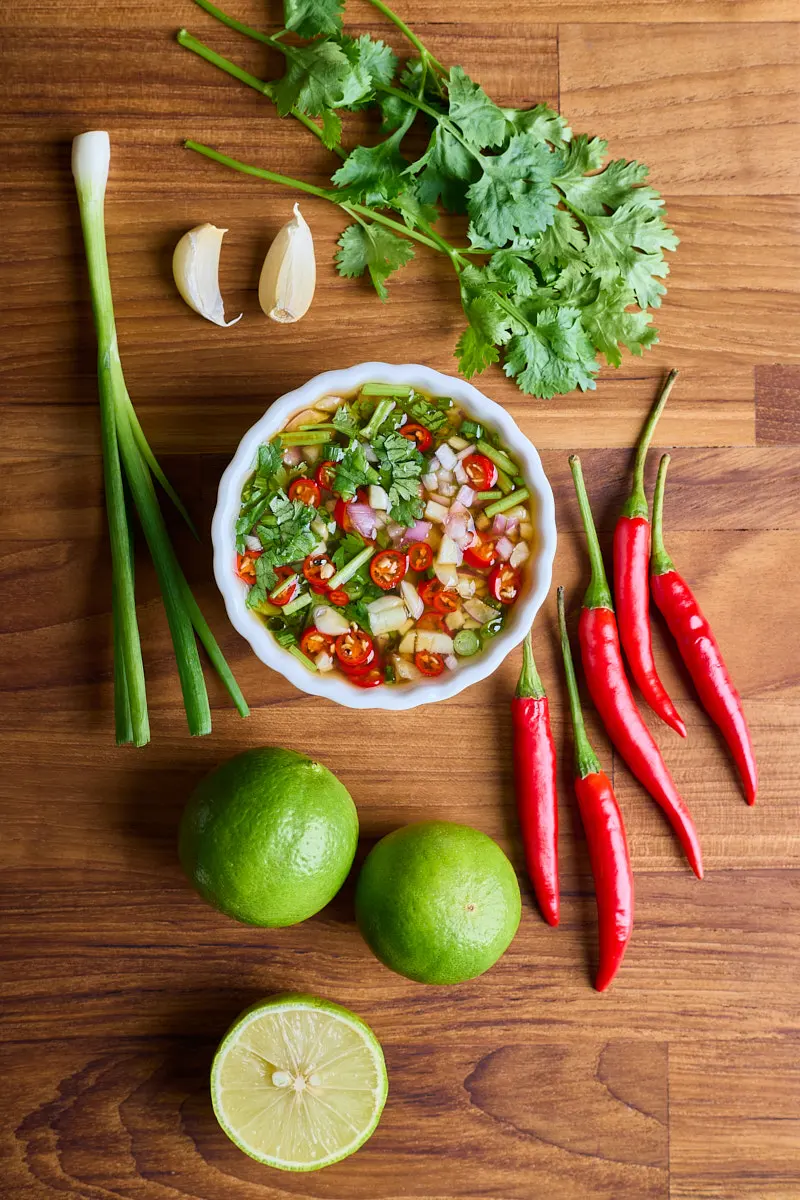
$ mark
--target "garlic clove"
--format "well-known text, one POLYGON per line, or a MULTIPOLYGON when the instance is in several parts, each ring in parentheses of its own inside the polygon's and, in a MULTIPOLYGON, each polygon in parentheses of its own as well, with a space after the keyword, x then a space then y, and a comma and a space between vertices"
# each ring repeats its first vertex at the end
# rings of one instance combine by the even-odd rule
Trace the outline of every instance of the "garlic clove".
POLYGON ((173 274, 177 288, 187 305, 200 315, 219 326, 228 327, 238 322, 243 314, 230 321, 225 320, 223 299, 220 292, 218 274, 222 239, 227 230, 207 223, 189 230, 178 242, 173 255, 173 274))
POLYGON ((300 211, 299 205, 295 203, 293 208, 294 216, 278 233, 269 249, 262 270, 259 283, 259 302, 263 311, 273 320, 280 323, 293 323, 302 318, 308 310, 314 295, 316 280, 316 268, 313 238, 309 227, 300 211))

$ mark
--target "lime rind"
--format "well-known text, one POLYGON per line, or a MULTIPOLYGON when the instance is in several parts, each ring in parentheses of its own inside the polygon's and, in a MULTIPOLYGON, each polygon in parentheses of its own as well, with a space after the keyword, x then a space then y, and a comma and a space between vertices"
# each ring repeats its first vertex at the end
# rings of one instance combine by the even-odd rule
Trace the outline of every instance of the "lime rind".
MULTIPOLYGON (((211 1093, 213 1109, 221 1128, 235 1145, 254 1160, 281 1170, 304 1172, 317 1170, 342 1160, 358 1150, 371 1136, 378 1124, 388 1093, 388 1081, 383 1051, 372 1030, 351 1011, 324 999, 300 994, 287 994, 256 1003, 239 1016, 225 1035, 216 1053, 211 1074, 211 1093), (256 1031, 259 1022, 272 1018, 277 1022, 292 1015, 314 1013, 321 1016, 319 1048, 324 1048, 325 1024, 330 1032, 338 1024, 357 1039, 354 1044, 356 1056, 363 1051, 370 1066, 373 1081, 365 1087, 340 1086, 339 1094, 371 1091, 370 1115, 356 1127, 319 1097, 319 1103, 332 1114, 340 1124, 350 1124, 354 1136, 320 1158, 285 1157, 277 1153, 269 1153, 242 1134, 242 1130, 231 1122, 225 1103, 225 1094, 255 1092, 266 1086, 265 1079, 256 1084, 251 1079, 243 1087, 227 1088, 224 1081, 230 1056, 243 1051, 255 1058, 260 1056, 245 1042, 249 1031, 256 1031)), ((286 1101, 282 1104, 278 1089, 272 1086, 272 1106, 283 1111, 284 1117, 293 1115, 287 1111, 291 1088, 285 1090, 286 1101)), ((282 1064, 263 1058, 261 1062, 283 1075, 282 1064)), ((305 1113, 306 1126, 311 1130, 312 1120, 305 1113)), ((270 1108, 262 1108, 255 1116, 263 1116, 270 1108)), ((340 1067, 337 1073, 345 1077, 346 1067, 340 1067)), ((330 1092, 336 1093, 336 1083, 331 1083, 330 1092)), ((234 1065, 234 1073, 241 1069, 239 1063, 234 1065)), ((327 1069, 323 1061, 318 1070, 327 1069)))

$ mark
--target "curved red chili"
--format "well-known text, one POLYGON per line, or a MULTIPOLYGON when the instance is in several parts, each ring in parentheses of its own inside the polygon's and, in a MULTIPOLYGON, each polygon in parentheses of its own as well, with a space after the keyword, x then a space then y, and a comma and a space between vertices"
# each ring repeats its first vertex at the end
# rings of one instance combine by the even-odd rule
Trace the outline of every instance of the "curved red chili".
POLYGON ((634 885, 623 818, 610 781, 602 770, 586 734, 566 625, 564 607, 564 589, 558 588, 558 611, 561 642, 575 742, 575 790, 585 834, 594 883, 598 915, 599 961, 594 987, 603 992, 612 981, 620 966, 633 929, 634 885))
POLYGON ((644 489, 644 467, 652 436, 678 374, 674 369, 668 376, 658 400, 647 420, 637 446, 631 490, 616 525, 613 544, 614 594, 620 638, 632 675, 645 701, 660 718, 682 736, 686 738, 686 727, 670 698, 658 674, 653 654, 649 613, 648 571, 650 552, 650 526, 648 505, 644 489))
POLYGON ((591 566, 591 581, 584 598, 579 624, 579 636, 582 658, 590 694, 613 743, 633 773, 664 811, 679 839, 694 872, 701 879, 703 875, 702 856, 694 823, 655 742, 637 708, 625 673, 613 605, 578 456, 569 458, 587 541, 591 566))
POLYGON ((663 536, 663 504, 666 474, 670 456, 665 454, 660 463, 653 505, 653 544, 650 571, 650 581, 653 597, 675 640, 705 709, 720 729, 730 749, 743 784, 748 805, 755 804, 758 787, 758 770, 750 734, 739 695, 729 676, 719 645, 689 586, 676 570, 664 547, 663 536))
POLYGON ((549 925, 558 926, 560 912, 558 866, 558 829, 556 756, 549 715, 549 702, 534 663, 530 630, 523 644, 523 664, 515 696, 511 703, 514 737, 513 746, 517 808, 528 873, 542 914, 549 925))

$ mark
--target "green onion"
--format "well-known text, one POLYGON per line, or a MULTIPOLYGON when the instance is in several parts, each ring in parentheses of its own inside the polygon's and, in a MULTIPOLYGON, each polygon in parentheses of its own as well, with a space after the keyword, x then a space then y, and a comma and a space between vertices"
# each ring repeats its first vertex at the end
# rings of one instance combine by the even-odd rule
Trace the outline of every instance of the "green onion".
POLYGON ((360 436, 365 442, 370 442, 375 435, 382 424, 396 406, 396 401, 387 398, 380 401, 377 405, 368 423, 361 432, 360 436))
POLYGON ((98 344, 98 378, 106 501, 111 548, 115 726, 118 744, 146 745, 150 737, 143 666, 135 603, 131 538, 123 480, 124 473, 157 572, 173 642, 190 733, 204 734, 211 729, 210 709, 195 639, 196 631, 241 713, 247 715, 247 706, 177 564, 158 503, 153 483, 154 475, 191 526, 191 521, 150 450, 127 392, 118 350, 104 228, 104 202, 110 155, 108 133, 91 131, 74 139, 72 163, 85 246, 93 314, 98 344))
POLYGON ((507 474, 503 470, 499 469, 498 470, 497 486, 503 494, 510 494, 514 489, 514 484, 507 474))
POLYGON ((308 669, 313 672, 317 672, 317 668, 314 662, 303 653, 296 644, 286 648, 288 653, 292 655, 308 669))
POLYGON ((308 605, 312 603, 312 594, 309 592, 301 595, 282 608, 282 612, 285 616, 289 616, 296 612, 301 610, 308 605))
POLYGON ((374 383, 367 383, 361 387, 360 392, 361 396, 366 397, 392 397, 409 399, 413 394, 414 389, 410 385, 374 383))
POLYGON ((501 490, 497 489, 487 490, 488 491, 476 492, 475 497, 476 501, 489 501, 498 499, 502 497, 503 493, 501 490))
POLYGON ((319 422, 314 424, 303 424, 298 427, 301 431, 308 431, 320 430, 337 431, 337 426, 332 423, 319 422))
POLYGON ((489 505, 484 511, 487 517, 492 517, 528 500, 530 494, 528 488, 522 488, 515 491, 499 500, 489 505))
POLYGON ((328 590, 332 591, 340 587, 351 579, 365 563, 371 559, 375 551, 374 546, 368 545, 346 564, 331 578, 327 582, 328 590))
POLYGON ((318 432, 312 431, 305 432, 299 431, 282 432, 276 439, 282 447, 321 445, 330 440, 329 434, 324 430, 319 430, 318 432))
POLYGON ((497 467, 508 475, 513 477, 518 473, 518 469, 515 463, 503 452, 493 446, 488 442, 484 440, 478 440, 477 445, 478 451, 497 465, 497 467))
POLYGON ((281 580, 278 584, 269 594, 269 599, 273 600, 298 581, 298 577, 297 574, 293 574, 281 580))

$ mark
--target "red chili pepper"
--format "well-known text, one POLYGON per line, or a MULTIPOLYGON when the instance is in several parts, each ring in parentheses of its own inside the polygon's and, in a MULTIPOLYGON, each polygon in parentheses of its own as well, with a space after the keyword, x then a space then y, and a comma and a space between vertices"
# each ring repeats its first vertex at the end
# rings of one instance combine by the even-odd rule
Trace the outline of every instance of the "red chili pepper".
POLYGON ((352 669, 366 664, 371 661, 375 654, 374 645, 371 637, 363 630, 356 628, 337 636, 335 643, 335 651, 340 664, 346 669, 352 669))
POLYGON ((501 562, 493 568, 488 581, 489 590, 494 598, 505 605, 510 605, 517 599, 521 586, 521 579, 520 572, 505 562, 501 562))
POLYGON ((465 563, 477 569, 490 568, 496 563, 498 556, 495 541, 487 538, 480 534, 476 534, 472 544, 464 549, 463 555, 465 563))
POLYGON ((416 651, 414 659, 415 665, 422 674, 427 677, 436 677, 442 674, 445 668, 444 659, 440 654, 429 651, 416 651))
POLYGON ((287 605, 296 598, 300 590, 297 575, 290 566, 280 566, 275 569, 275 573, 278 579, 278 583, 269 595, 270 602, 277 606, 282 607, 287 605))
POLYGON ((330 649, 333 643, 333 637, 323 633, 313 626, 309 626, 303 634, 300 643, 300 650, 310 658, 314 658, 321 653, 330 649))
POLYGON ((416 444, 418 450, 424 453, 429 449, 433 441, 433 435, 429 430, 420 424, 411 422, 400 427, 399 433, 416 444))
POLYGON ((378 667, 373 667, 363 673, 358 673, 352 672, 348 673, 348 678, 351 683, 360 688, 367 689, 381 685, 385 682, 382 670, 378 667))
POLYGON ((421 615, 416 624, 416 629, 445 633, 449 632, 444 617, 435 611, 427 610, 421 615))
POLYGON ((653 656, 649 611, 648 569, 650 552, 650 525, 648 504, 644 489, 644 469, 647 454, 654 430, 679 372, 673 369, 669 374, 658 401, 650 413, 637 445, 632 487, 616 525, 613 544, 614 592, 620 638, 633 677, 647 703, 660 718, 682 736, 686 738, 686 728, 660 680, 653 656))
MULTIPOLYGON (((308 555, 304 560, 302 566, 303 574, 313 590, 324 593, 327 589, 326 581, 322 576, 323 568, 333 568, 333 562, 328 555, 324 553, 308 555)), ((328 577, 332 577, 336 570, 330 570, 328 577)))
POLYGON ((405 552, 387 549, 381 551, 372 558, 369 568, 371 579, 381 590, 390 590, 401 582, 407 572, 408 564, 408 559, 405 552))
POLYGON ((288 495, 290 500, 298 500, 304 504, 313 507, 319 506, 320 501, 320 486, 314 479, 307 477, 298 477, 289 484, 288 495))
POLYGON ((434 611, 446 615, 456 611, 460 606, 461 601, 458 593, 444 589, 439 591, 433 596, 432 605, 434 611))
POLYGON ((325 460, 318 465, 315 474, 315 478, 317 483, 320 487, 330 491, 333 487, 337 466, 332 460, 325 460))
POLYGON ((432 565, 434 556, 432 547, 426 542, 412 544, 408 551, 410 568, 417 572, 423 572, 429 569, 432 565))
POLYGON ((350 602, 350 598, 346 590, 340 588, 327 592, 327 598, 330 603, 338 607, 344 607, 350 602))
POLYGON ((597 991, 604 991, 612 981, 620 966, 633 929, 634 885, 623 818, 610 781, 603 771, 586 734, 565 620, 563 588, 558 588, 558 608, 561 642, 575 742, 575 790, 585 834, 594 883, 598 916, 599 961, 595 984, 597 991))
POLYGON ((527 868, 542 915, 550 926, 555 926, 559 923, 558 825, 555 747, 550 726, 549 703, 534 663, 530 631, 523 642, 523 664, 515 696, 511 704, 514 735, 514 759, 517 807, 527 868))
POLYGON ((653 597, 675 640, 705 709, 720 729, 731 751, 743 784, 748 805, 755 804, 758 787, 758 771, 749 730, 738 693, 730 678, 719 646, 689 586, 677 571, 663 544, 663 504, 666 474, 670 456, 664 454, 660 463, 653 505, 653 543, 650 570, 650 581, 653 597))
POLYGON ((263 551, 249 551, 244 554, 237 554, 237 573, 241 579, 248 583, 253 583, 256 579, 256 572, 255 563, 256 559, 260 557, 263 551))
POLYGON ((579 635, 583 664, 590 693, 613 743, 633 773, 664 811, 679 839, 695 874, 703 878, 702 856, 694 823, 653 738, 637 709, 625 672, 612 600, 583 477, 579 457, 573 456, 569 459, 587 540, 591 567, 591 581, 584 597, 579 625, 579 635))
POLYGON ((481 454, 470 454, 463 460, 461 464, 471 487, 479 492, 491 489, 497 481, 498 475, 498 468, 489 458, 481 454))

